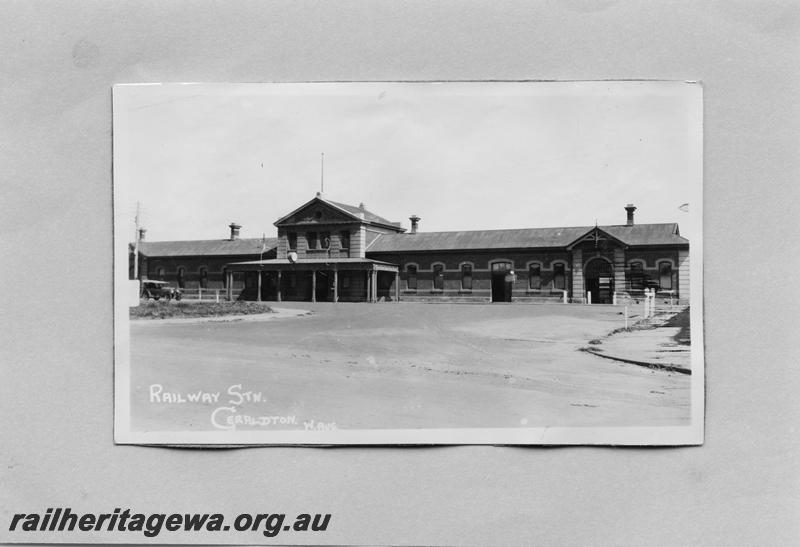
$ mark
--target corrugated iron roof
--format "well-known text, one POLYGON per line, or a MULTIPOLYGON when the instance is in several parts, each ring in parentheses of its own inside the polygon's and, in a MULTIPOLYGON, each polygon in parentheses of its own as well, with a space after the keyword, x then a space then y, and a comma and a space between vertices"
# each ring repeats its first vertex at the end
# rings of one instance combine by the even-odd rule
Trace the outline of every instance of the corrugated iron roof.
POLYGON ((400 230, 404 230, 399 222, 393 222, 369 211, 364 208, 359 207, 330 200, 318 193, 315 197, 276 221, 274 225, 278 226, 284 223, 290 218, 315 202, 321 202, 341 211, 353 218, 356 221, 363 221, 390 226, 400 230))
MULTIPOLYGON (((442 232, 419 232, 415 234, 385 234, 378 237, 366 251, 370 253, 385 252, 493 249, 565 247, 593 229, 593 226, 578 227, 542 228, 462 231, 442 232)), ((632 226, 620 225, 599 227, 628 245, 650 245, 687 244, 688 240, 678 235, 678 228, 676 222, 666 224, 639 224, 632 226)))
MULTIPOLYGON (((263 238, 249 238, 247 239, 238 239, 171 241, 144 241, 139 244, 140 254, 149 257, 203 256, 224 256, 247 255, 257 255, 262 252, 263 238)), ((278 238, 266 238, 266 252, 278 246, 278 238)))
POLYGON ((319 198, 344 210, 354 216, 359 217, 362 212, 364 216, 364 220, 391 226, 399 226, 400 223, 391 221, 360 207, 350 205, 337 202, 323 198, 319 198))
POLYGON ((689 240, 679 235, 678 223, 665 223, 663 224, 636 224, 632 226, 620 225, 601 227, 611 235, 632 246, 645 245, 685 245, 689 243, 689 240))

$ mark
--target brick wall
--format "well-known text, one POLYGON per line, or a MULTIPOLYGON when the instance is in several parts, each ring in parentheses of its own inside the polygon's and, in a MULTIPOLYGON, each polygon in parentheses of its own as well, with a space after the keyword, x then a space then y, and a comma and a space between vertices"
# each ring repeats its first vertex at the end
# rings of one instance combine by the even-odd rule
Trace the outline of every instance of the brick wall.
MULTIPOLYGON (((252 255, 195 257, 197 256, 181 257, 148 257, 144 260, 140 259, 140 269, 143 278, 164 280, 176 286, 178 285, 178 271, 181 267, 185 269, 184 282, 184 288, 191 289, 200 287, 201 283, 200 268, 205 267, 208 273, 206 287, 212 289, 224 287, 224 275, 223 270, 226 264, 236 262, 258 260, 261 254, 252 255), (164 271, 164 275, 159 277, 158 272, 161 267, 164 271)), ((276 250, 271 250, 263 254, 263 259, 271 259, 276 257, 276 250)), ((235 289, 243 287, 243 281, 237 278, 234 284, 235 289)))
POLYGON ((678 286, 677 288, 680 301, 688 304, 690 300, 690 257, 689 250, 680 250, 678 253, 678 286))
POLYGON ((540 277, 542 289, 553 288, 554 264, 561 261, 565 266, 565 277, 566 289, 570 291, 570 254, 564 251, 498 251, 475 251, 455 253, 369 253, 369 258, 400 265, 400 287, 402 300, 417 300, 469 298, 485 301, 491 299, 492 276, 491 263, 499 261, 511 261, 516 275, 516 281, 512 287, 513 298, 535 298, 542 297, 542 290, 530 290, 528 266, 532 261, 541 265, 540 277), (461 266, 466 263, 472 264, 472 290, 462 288, 462 273, 461 266), (408 290, 408 275, 406 267, 410 264, 417 264, 417 291, 408 290), (434 289, 434 275, 433 268, 435 264, 444 264, 443 290, 434 289))

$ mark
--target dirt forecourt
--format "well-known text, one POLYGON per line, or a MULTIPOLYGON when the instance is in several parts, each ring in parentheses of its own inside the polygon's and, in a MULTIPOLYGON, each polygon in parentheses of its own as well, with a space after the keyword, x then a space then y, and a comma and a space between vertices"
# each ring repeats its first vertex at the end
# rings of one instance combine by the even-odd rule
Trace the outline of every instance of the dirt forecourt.
POLYGON ((610 361, 578 350, 623 325, 620 307, 549 304, 435 304, 391 303, 367 304, 284 302, 273 306, 309 311, 313 314, 266 320, 218 320, 185 322, 131 321, 131 431, 209 431, 234 427, 238 430, 293 429, 328 427, 348 429, 623 426, 678 426, 690 423, 690 376, 610 361))

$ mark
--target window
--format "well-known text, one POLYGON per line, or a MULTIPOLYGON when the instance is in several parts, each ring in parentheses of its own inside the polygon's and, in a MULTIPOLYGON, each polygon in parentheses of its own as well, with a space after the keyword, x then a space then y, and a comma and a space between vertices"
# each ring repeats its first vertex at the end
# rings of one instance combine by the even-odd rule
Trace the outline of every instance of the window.
POLYGON ((289 232, 288 235, 288 246, 289 250, 296 250, 297 248, 297 233, 293 232, 289 232))
POLYGON ((324 249, 329 249, 330 247, 331 240, 330 236, 330 232, 323 232, 320 234, 320 238, 321 248, 324 249))
POLYGON ((444 286, 444 265, 438 264, 433 266, 433 286, 434 290, 443 290, 444 286))
POLYGON ((659 284, 661 290, 672 290, 672 267, 671 263, 667 262, 660 262, 659 265, 659 284))
POLYGON ((315 232, 308 232, 306 237, 307 237, 308 250, 309 249, 317 249, 318 240, 317 239, 317 233, 315 232))
POLYGON ((635 290, 644 288, 644 266, 642 262, 636 261, 638 262, 630 262, 630 272, 629 276, 630 288, 635 290))
POLYGON ((340 234, 340 248, 346 250, 350 248, 350 232, 348 231, 341 231, 340 234))
POLYGON ((566 286, 565 267, 564 263, 558 263, 554 265, 554 272, 553 283, 554 289, 561 290, 565 290, 566 286))
POLYGON ((156 279, 159 280, 164 280, 165 274, 165 270, 163 267, 159 267, 156 271, 156 279))
POLYGON ((473 268, 471 264, 463 264, 461 268, 461 286, 462 290, 472 290, 472 283, 473 279, 472 270, 473 268))
POLYGON ((537 264, 533 264, 529 266, 529 289, 541 289, 541 266, 537 264))
POLYGON ((200 287, 203 288, 207 288, 208 282, 208 270, 206 267, 202 267, 199 269, 200 283, 200 287))
POLYGON ((183 267, 179 267, 177 271, 177 279, 176 277, 177 284, 179 288, 184 288, 185 286, 185 268, 183 267))
POLYGON ((413 265, 408 265, 406 269, 407 271, 407 288, 410 290, 417 290, 417 266, 413 265))

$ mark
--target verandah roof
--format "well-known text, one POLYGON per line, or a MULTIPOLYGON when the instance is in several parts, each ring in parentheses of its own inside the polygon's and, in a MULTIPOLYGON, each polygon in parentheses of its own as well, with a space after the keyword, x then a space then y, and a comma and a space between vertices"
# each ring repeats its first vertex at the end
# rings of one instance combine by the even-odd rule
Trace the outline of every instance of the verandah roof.
POLYGON ((225 267, 232 271, 275 271, 280 270, 284 271, 317 269, 360 270, 374 270, 397 272, 399 266, 387 262, 357 258, 333 258, 329 259, 300 259, 292 263, 287 259, 274 259, 229 263, 225 267))

